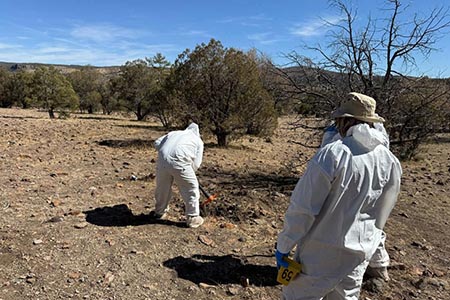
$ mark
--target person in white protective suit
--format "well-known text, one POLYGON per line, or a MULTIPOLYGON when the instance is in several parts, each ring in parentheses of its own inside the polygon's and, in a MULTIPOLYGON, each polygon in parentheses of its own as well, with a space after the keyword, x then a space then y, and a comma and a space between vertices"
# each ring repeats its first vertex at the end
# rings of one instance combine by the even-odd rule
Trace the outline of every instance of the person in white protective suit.
MULTIPOLYGON (((368 267, 365 274, 371 278, 380 278, 386 281, 390 280, 387 268, 390 262, 390 258, 388 253, 385 248, 386 235, 383 230, 382 239, 374 254, 370 260, 368 267)), ((325 129, 325 130, 320 147, 321 148, 330 143, 343 138, 339 133, 335 123, 333 123, 325 129)), ((389 137, 382 123, 373 123, 374 128, 381 132, 383 135, 383 139, 382 144, 389 149, 390 145, 389 137)))
POLYGON ((184 130, 173 131, 155 140, 154 145, 158 152, 156 176, 156 186, 155 195, 156 201, 155 210, 151 212, 151 217, 158 219, 164 219, 168 210, 168 205, 172 195, 172 185, 174 181, 178 187, 185 204, 186 223, 188 227, 196 228, 202 225, 205 220, 200 216, 199 203, 200 194, 199 189, 199 184, 195 173, 202 163, 204 144, 200 136, 198 124, 192 123, 184 130))
POLYGON ((294 259, 302 264, 301 273, 283 289, 283 299, 319 300, 358 299, 364 273, 370 261, 384 240, 383 228, 391 211, 395 204, 400 190, 400 181, 402 172, 400 163, 385 145, 386 135, 375 128, 374 123, 381 123, 385 120, 375 113, 376 104, 373 98, 357 93, 350 93, 333 114, 339 134, 343 137, 323 146, 310 161, 304 174, 297 184, 292 194, 290 204, 286 212, 284 226, 278 237, 276 253, 277 266, 288 266, 284 259, 296 245, 294 259))

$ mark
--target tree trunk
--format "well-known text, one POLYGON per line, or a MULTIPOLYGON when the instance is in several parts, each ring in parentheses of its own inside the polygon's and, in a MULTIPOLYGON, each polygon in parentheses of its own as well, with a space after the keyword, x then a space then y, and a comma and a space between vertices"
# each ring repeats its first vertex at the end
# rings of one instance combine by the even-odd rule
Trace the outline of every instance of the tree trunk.
POLYGON ((219 146, 222 147, 226 147, 227 145, 227 136, 228 134, 224 132, 218 132, 220 133, 216 133, 217 141, 219 146))
POLYGON ((144 116, 142 113, 142 109, 140 105, 138 105, 136 109, 136 112, 135 113, 137 117, 138 122, 139 121, 143 120, 144 116))
POLYGON ((54 119, 55 118, 54 109, 52 108, 51 107, 48 111, 50 119, 54 119))

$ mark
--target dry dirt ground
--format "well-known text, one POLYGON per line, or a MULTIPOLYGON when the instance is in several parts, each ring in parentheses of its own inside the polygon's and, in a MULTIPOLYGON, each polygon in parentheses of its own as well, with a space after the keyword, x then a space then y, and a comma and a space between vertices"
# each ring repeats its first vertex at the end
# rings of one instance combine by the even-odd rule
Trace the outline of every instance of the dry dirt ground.
MULTIPOLYGON (((218 194, 218 199, 209 205, 205 225, 195 230, 184 226, 183 205, 176 188, 168 221, 151 222, 146 216, 154 205, 153 195, 156 153, 151 143, 166 132, 156 123, 135 121, 121 116, 75 115, 65 120, 49 120, 46 113, 30 110, 0 109, 0 299, 279 299, 281 286, 275 282, 276 271, 273 250, 277 234, 282 228, 284 212, 295 184, 314 151, 291 142, 303 138, 302 132, 290 130, 286 120, 280 120, 280 127, 270 140, 246 137, 233 142, 229 149, 217 148, 209 137, 205 137, 206 146, 203 165, 198 174, 201 183, 209 192, 218 194)), ((450 136, 443 136, 424 147, 417 160, 403 163, 404 176, 400 198, 387 224, 387 248, 392 258, 391 281, 383 286, 367 280, 360 299, 450 299, 450 198, 450 136)))

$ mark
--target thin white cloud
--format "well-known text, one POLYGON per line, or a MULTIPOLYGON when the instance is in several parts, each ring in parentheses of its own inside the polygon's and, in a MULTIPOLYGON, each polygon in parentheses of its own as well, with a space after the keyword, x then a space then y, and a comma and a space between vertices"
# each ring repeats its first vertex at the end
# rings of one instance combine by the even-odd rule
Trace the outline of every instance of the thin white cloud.
POLYGON ((53 40, 46 43, 40 43, 33 46, 8 45, 0 48, 0 57, 7 57, 9 61, 21 63, 31 63, 36 62, 54 64, 69 64, 103 66, 122 65, 127 61, 131 61, 139 58, 150 57, 158 53, 165 55, 174 54, 175 57, 180 51, 174 44, 146 44, 129 42, 123 43, 121 47, 112 47, 101 45, 89 45, 81 46, 71 42, 70 40, 59 39, 58 41, 53 40))
POLYGON ((279 41, 280 40, 271 38, 273 35, 271 32, 264 32, 262 33, 257 33, 248 35, 247 38, 250 40, 255 41, 261 44, 266 45, 275 43, 279 41))
POLYGON ((273 19, 272 17, 268 17, 264 14, 260 14, 258 15, 250 16, 249 19, 261 21, 272 21, 273 19))
POLYGON ((323 35, 329 27, 329 25, 336 24, 341 19, 338 17, 327 16, 329 17, 314 19, 308 22, 304 22, 296 24, 289 30, 292 35, 303 37, 310 37, 323 35))
POLYGON ((132 38, 136 37, 140 35, 140 33, 134 30, 113 25, 107 24, 101 25, 88 25, 78 26, 74 28, 71 32, 71 36, 74 38, 84 40, 88 40, 99 43, 110 42, 118 39, 125 38, 132 38))
POLYGON ((62 53, 70 51, 70 48, 62 47, 51 46, 49 47, 45 47, 38 49, 38 52, 43 54, 58 53, 62 53))
POLYGON ((262 14, 257 15, 240 17, 230 17, 215 21, 220 24, 226 24, 233 23, 238 24, 242 26, 249 27, 259 27, 263 25, 261 24, 265 22, 269 22, 273 20, 273 18, 267 17, 267 16, 263 14, 262 14))
POLYGON ((207 32, 202 30, 189 30, 185 32, 182 34, 189 36, 196 36, 205 37, 209 37, 212 35, 207 32))

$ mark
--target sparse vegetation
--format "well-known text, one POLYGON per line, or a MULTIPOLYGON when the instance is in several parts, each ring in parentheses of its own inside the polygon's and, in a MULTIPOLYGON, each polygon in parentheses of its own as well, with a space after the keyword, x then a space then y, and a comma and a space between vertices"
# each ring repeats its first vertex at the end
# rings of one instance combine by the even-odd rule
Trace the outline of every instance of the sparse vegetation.
POLYGON ((181 100, 183 107, 183 118, 192 119, 198 123, 204 128, 208 128, 216 137, 219 146, 227 146, 229 136, 238 136, 244 133, 263 134, 270 135, 276 126, 276 114, 272 97, 263 86, 257 60, 252 53, 245 53, 236 49, 223 47, 219 41, 212 40, 207 44, 198 45, 193 51, 187 50, 180 55, 174 64, 174 76, 175 88, 181 100))
MULTIPOLYGON (((246 52, 237 49, 224 47, 220 41, 212 40, 207 44, 197 45, 195 49, 183 51, 172 66, 160 52, 152 57, 127 62, 122 67, 98 68, 87 66, 52 66, 48 68, 38 64, 7 64, 12 73, 0 67, 0 107, 19 106, 25 108, 33 106, 47 109, 52 118, 55 110, 69 111, 75 108, 82 112, 94 113, 100 110, 105 114, 123 110, 134 113, 138 121, 153 117, 157 118, 165 128, 182 127, 192 119, 215 135, 219 145, 226 146, 230 139, 249 134, 269 137, 277 125, 277 116, 297 113, 299 117, 294 125, 312 130, 312 136, 317 135, 317 130, 322 130, 330 114, 349 91, 357 91, 373 96, 377 101, 379 113, 387 120, 386 127, 391 137, 393 150, 402 158, 409 159, 416 155, 419 146, 437 133, 448 131, 450 127, 450 85, 447 79, 408 76, 415 64, 415 57, 420 54, 429 56, 440 36, 450 25, 448 10, 436 8, 427 15, 415 16, 408 20, 408 7, 404 8, 399 0, 387 1, 385 7, 388 17, 381 20, 368 19, 362 27, 356 22, 358 18, 357 11, 343 1, 335 0, 331 4, 343 17, 340 23, 330 25, 329 35, 324 45, 307 46, 321 55, 322 59, 315 61, 297 52, 286 54, 292 65, 281 68, 274 65, 271 60, 263 55, 258 55, 256 49, 246 52), (318 117, 312 123, 310 116, 318 117)), ((318 146, 310 143, 304 144, 311 147, 318 146)))
POLYGON ((30 91, 34 106, 47 110, 50 118, 54 119, 56 110, 60 110, 61 116, 66 117, 68 113, 75 110, 79 104, 79 99, 68 79, 64 76, 58 70, 53 67, 45 68, 47 67, 40 67, 34 72, 31 84, 31 91, 30 91))

